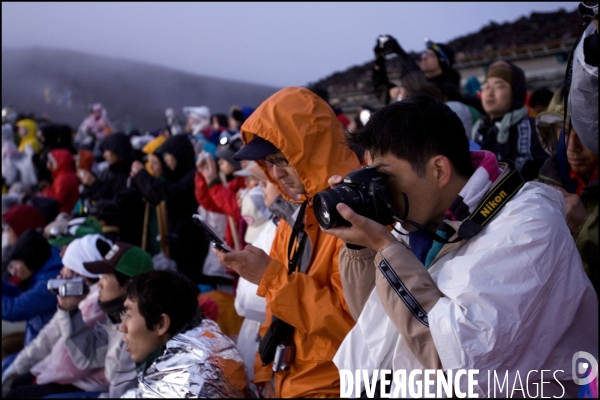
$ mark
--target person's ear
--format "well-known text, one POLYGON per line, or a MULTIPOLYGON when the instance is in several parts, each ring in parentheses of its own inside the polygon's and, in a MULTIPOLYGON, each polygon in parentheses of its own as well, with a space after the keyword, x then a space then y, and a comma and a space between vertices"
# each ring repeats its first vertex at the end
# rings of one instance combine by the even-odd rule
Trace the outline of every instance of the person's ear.
POLYGON ((160 319, 156 327, 157 331, 158 329, 158 334, 161 336, 167 333, 169 329, 170 325, 170 318, 166 313, 162 313, 160 317, 160 319))
POLYGON ((452 174, 452 166, 450 160, 446 156, 442 155, 433 156, 430 162, 433 168, 433 173, 436 180, 440 188, 445 187, 450 181, 452 174))

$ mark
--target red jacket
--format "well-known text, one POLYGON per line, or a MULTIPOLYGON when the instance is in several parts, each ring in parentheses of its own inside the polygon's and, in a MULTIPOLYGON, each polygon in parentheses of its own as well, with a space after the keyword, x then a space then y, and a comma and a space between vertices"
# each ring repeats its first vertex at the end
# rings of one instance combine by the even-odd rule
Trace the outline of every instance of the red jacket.
POLYGON ((53 182, 51 186, 44 188, 43 193, 47 196, 56 199, 60 205, 60 212, 65 212, 70 213, 79 199, 79 181, 75 173, 75 167, 72 153, 66 149, 54 149, 49 152, 49 156, 55 160, 57 168, 51 170, 53 177, 53 182))
MULTIPOLYGON (((242 177, 237 177, 232 180, 225 186, 219 182, 209 188, 204 177, 201 173, 196 172, 195 179, 195 196, 198 203, 208 211, 221 213, 233 218, 236 223, 238 231, 238 236, 242 250, 245 245, 243 240, 245 228, 245 222, 241 216, 240 208, 238 204, 236 195, 239 190, 245 188, 245 179, 242 177)), ((225 240, 230 247, 234 248, 234 243, 232 234, 228 221, 226 232, 225 240)))

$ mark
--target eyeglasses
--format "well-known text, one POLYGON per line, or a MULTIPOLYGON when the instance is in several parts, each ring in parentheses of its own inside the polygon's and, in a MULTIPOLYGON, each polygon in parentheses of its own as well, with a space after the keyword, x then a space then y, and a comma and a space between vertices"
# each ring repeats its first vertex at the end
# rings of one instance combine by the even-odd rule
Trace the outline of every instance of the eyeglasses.
POLYGON ((498 90, 504 90, 510 88, 508 84, 500 82, 499 82, 492 84, 488 84, 486 83, 481 86, 481 92, 493 90, 495 91, 498 90))
POLYGON ((284 157, 279 157, 277 158, 273 157, 275 158, 261 160, 257 160, 257 162, 267 168, 271 168, 272 166, 276 166, 281 168, 286 167, 289 165, 289 161, 284 157))
POLYGON ((121 311, 119 315, 121 322, 124 322, 128 317, 127 312, 126 314, 126 310, 122 310, 124 311, 121 311))

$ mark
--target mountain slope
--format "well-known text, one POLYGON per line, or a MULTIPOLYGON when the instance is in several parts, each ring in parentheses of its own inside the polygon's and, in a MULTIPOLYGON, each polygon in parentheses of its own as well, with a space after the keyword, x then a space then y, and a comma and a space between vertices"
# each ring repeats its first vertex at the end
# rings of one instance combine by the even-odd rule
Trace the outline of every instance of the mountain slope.
POLYGON ((120 130, 135 128, 143 131, 160 127, 165 124, 164 109, 172 106, 183 120, 182 107, 206 105, 213 111, 227 114, 232 105, 255 107, 280 88, 191 74, 140 62, 98 56, 72 51, 32 47, 26 49, 2 49, 2 105, 14 104, 18 112, 34 112, 37 117, 46 114, 55 122, 64 122, 77 127, 86 115, 90 103, 100 102, 106 107, 109 117, 120 130))

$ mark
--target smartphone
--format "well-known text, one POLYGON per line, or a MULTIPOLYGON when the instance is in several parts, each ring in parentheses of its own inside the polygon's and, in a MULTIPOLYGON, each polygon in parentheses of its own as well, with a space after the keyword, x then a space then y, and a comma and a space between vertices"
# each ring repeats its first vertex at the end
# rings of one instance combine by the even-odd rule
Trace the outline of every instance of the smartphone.
POLYGON ((227 253, 233 251, 226 243, 222 238, 218 236, 208 224, 204 221, 200 215, 194 214, 192 217, 194 221, 203 231, 207 239, 211 241, 214 247, 223 252, 227 253))

